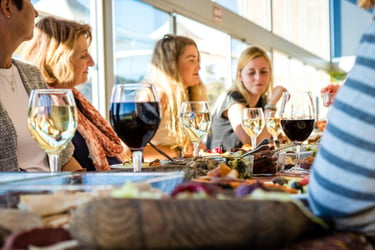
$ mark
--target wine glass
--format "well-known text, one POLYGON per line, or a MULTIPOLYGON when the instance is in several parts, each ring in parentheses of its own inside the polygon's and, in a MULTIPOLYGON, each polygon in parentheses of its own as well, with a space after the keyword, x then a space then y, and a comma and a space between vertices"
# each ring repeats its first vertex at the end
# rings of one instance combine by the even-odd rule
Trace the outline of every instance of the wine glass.
POLYGON ((149 83, 128 83, 124 84, 114 84, 112 91, 110 109, 110 122, 115 131, 118 135, 130 149, 132 152, 133 172, 141 172, 142 168, 143 154, 143 150, 146 145, 152 138, 155 134, 159 126, 161 118, 159 100, 154 85, 149 83))
POLYGON ((307 91, 308 92, 284 92, 282 96, 281 103, 280 113, 281 123, 282 128, 285 134, 296 146, 296 162, 295 167, 300 170, 300 153, 301 145, 310 135, 313 130, 315 118, 313 102, 311 92, 307 91))
POLYGON ((209 113, 208 103, 205 101, 188 101, 182 103, 180 111, 180 122, 185 135, 192 141, 194 148, 193 156, 195 157, 199 156, 200 144, 201 140, 206 136, 209 130, 211 122, 210 111, 209 113))
POLYGON ((31 91, 28 108, 28 127, 31 134, 35 141, 37 141, 40 147, 48 154, 50 170, 52 172, 58 172, 59 168, 59 154, 68 144, 74 136, 77 126, 77 110, 73 94, 70 89, 36 89, 31 91))
POLYGON ((266 125, 265 125, 267 130, 271 135, 273 139, 275 147, 276 148, 280 147, 279 146, 279 142, 278 137, 281 132, 281 129, 280 118, 276 111, 272 110, 267 110, 265 113, 265 119, 266 125))
POLYGON ((255 148, 258 135, 261 133, 264 128, 265 124, 265 120, 263 110, 262 108, 244 108, 242 114, 242 126, 246 133, 250 136, 252 148, 255 148))

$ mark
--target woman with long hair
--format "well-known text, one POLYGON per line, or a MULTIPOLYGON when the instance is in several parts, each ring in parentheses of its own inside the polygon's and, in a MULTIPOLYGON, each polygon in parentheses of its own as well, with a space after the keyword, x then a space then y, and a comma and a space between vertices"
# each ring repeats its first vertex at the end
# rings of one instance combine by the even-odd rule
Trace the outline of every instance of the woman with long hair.
MULTIPOLYGON (((184 135, 179 122, 179 112, 182 101, 207 101, 206 89, 199 76, 200 64, 200 54, 195 41, 187 37, 167 34, 157 42, 154 49, 149 73, 145 81, 155 84, 159 96, 162 113, 162 119, 158 130, 151 142, 170 156, 175 157, 179 155, 179 150, 184 149, 185 154, 190 154, 191 148, 190 143, 184 135)), ((152 147, 147 146, 144 150, 144 157, 149 159, 162 158, 152 147)))
MULTIPOLYGON (((207 148, 211 149, 216 148, 221 148, 226 151, 236 148, 242 147, 242 145, 251 143, 250 137, 245 132, 241 125, 242 119, 242 112, 244 108, 253 108, 258 107, 275 111, 277 103, 281 97, 282 93, 287 90, 281 86, 273 87, 272 63, 266 52, 261 48, 253 46, 246 49, 240 54, 236 72, 236 77, 230 89, 221 94, 217 100, 214 109, 212 117, 212 125, 207 142, 207 148)), ((270 136, 265 128, 257 140, 270 136)))

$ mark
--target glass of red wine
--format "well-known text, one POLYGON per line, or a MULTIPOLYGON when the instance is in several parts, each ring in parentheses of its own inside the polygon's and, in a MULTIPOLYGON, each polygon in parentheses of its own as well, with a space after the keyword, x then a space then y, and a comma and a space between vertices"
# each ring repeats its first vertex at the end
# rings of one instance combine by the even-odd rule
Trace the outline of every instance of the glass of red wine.
POLYGON ((117 84, 113 86, 110 108, 110 122, 115 131, 132 152, 133 172, 141 172, 143 157, 143 149, 152 138, 156 132, 159 126, 161 118, 159 103, 159 100, 154 85, 149 83, 128 83, 124 84, 117 84))
POLYGON ((282 129, 287 137, 296 145, 296 161, 295 168, 300 170, 300 157, 301 145, 310 135, 314 127, 314 123, 315 119, 313 101, 311 92, 284 92, 282 96, 281 102, 280 115, 280 120, 282 129))

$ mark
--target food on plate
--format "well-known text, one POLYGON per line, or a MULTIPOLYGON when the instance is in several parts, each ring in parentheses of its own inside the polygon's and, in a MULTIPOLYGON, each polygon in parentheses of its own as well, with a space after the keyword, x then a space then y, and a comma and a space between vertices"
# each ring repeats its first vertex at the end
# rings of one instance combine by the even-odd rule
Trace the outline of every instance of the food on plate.
POLYGON ((282 192, 290 194, 302 194, 307 192, 306 188, 308 184, 308 176, 301 179, 290 179, 283 177, 277 177, 269 181, 258 181, 254 183, 249 183, 247 182, 243 183, 236 188, 236 197, 240 198, 248 195, 256 189, 259 188, 267 192, 282 192))
POLYGON ((113 189, 111 192, 111 196, 114 198, 138 198, 153 199, 157 199, 166 198, 167 194, 158 189, 152 187, 150 184, 146 183, 134 183, 129 181, 122 185, 121 187, 113 189))
POLYGON ((29 230, 13 233, 8 237, 4 245, 3 250, 26 249, 34 249, 29 246, 38 247, 43 247, 42 249, 53 249, 68 249, 71 247, 77 247, 77 241, 73 241, 71 236, 68 230, 61 228, 34 228, 29 230), (55 248, 52 246, 60 242, 68 242, 63 246, 66 248, 57 248, 57 245, 55 248))
MULTIPOLYGON (((160 166, 160 160, 158 159, 156 159, 150 162, 144 162, 142 163, 142 167, 153 167, 160 166)), ((125 167, 131 167, 132 165, 132 160, 127 160, 123 162, 122 161, 122 165, 125 167)))
POLYGON ((207 176, 220 177, 224 177, 228 175, 232 170, 229 166, 223 163, 220 163, 217 167, 207 172, 207 176))
POLYGON ((302 159, 301 158, 300 165, 301 168, 309 170, 311 167, 314 161, 315 157, 316 156, 310 156, 306 157, 302 159))
POLYGON ((185 199, 199 199, 216 198, 219 193, 219 188, 213 185, 201 183, 193 182, 189 182, 178 185, 172 192, 171 195, 172 198, 185 199))

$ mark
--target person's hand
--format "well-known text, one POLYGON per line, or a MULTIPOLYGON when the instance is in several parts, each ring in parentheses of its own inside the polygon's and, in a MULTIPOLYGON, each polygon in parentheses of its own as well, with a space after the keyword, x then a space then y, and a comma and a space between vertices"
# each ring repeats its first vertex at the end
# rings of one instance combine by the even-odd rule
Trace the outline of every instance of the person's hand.
POLYGON ((280 85, 279 85, 277 86, 276 86, 272 89, 272 93, 269 103, 274 104, 272 105, 276 105, 279 100, 281 99, 283 92, 286 92, 287 90, 287 89, 280 85))
POLYGON ((329 85, 320 90, 322 96, 323 104, 325 107, 329 107, 333 102, 336 94, 340 87, 340 85, 335 84, 331 84, 329 85))
POLYGON ((340 85, 336 84, 329 84, 329 85, 321 89, 320 91, 322 94, 327 92, 331 93, 336 94, 340 87, 340 85))

